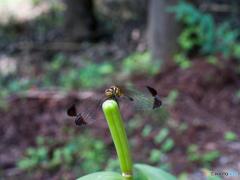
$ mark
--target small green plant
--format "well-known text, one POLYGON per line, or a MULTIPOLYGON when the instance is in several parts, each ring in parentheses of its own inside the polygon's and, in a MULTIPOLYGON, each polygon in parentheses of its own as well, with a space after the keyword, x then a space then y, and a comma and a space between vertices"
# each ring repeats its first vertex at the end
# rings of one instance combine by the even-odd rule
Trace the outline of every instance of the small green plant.
POLYGON ((220 156, 219 151, 215 150, 211 151, 207 153, 205 153, 202 157, 202 161, 205 163, 212 162, 217 158, 220 156))
POLYGON ((127 131, 130 133, 132 133, 133 130, 141 127, 142 123, 140 115, 135 115, 133 119, 131 119, 127 125, 127 131))
POLYGON ((198 162, 199 161, 201 157, 199 153, 192 153, 194 154, 189 154, 187 160, 191 162, 198 162))
POLYGON ((192 37, 193 34, 197 34, 198 30, 198 28, 194 26, 193 27, 185 28, 179 37, 178 40, 179 43, 183 49, 183 50, 187 51, 191 50, 195 46, 200 45, 202 44, 202 40, 197 36, 193 37, 195 36, 192 37))
MULTIPOLYGON (((226 21, 218 26, 215 23, 211 15, 202 13, 197 10, 194 6, 189 3, 182 1, 181 0, 177 6, 169 7, 167 11, 176 13, 176 20, 180 20, 186 24, 186 28, 184 29, 179 37, 178 41, 185 53, 188 52, 196 47, 200 47, 200 54, 214 54, 219 53, 223 54, 226 58, 232 56, 238 58, 240 55, 239 41, 238 43, 237 38, 239 37, 240 31, 237 29, 232 29, 230 21, 226 21)), ((174 57, 178 63, 180 59, 185 59, 186 58, 174 57)), ((186 67, 189 67, 190 63, 186 63, 186 67)))
POLYGON ((188 178, 188 174, 186 172, 182 172, 179 176, 179 180, 186 180, 188 178))
POLYGON ((167 98, 167 100, 168 104, 173 106, 174 105, 176 100, 179 95, 179 94, 178 90, 174 90, 170 91, 170 92, 167 98))
POLYGON ((185 55, 181 54, 176 54, 178 55, 174 55, 173 59, 175 63, 179 65, 182 69, 186 69, 191 67, 192 65, 192 63, 185 55))
POLYGON ((63 87, 76 89, 80 87, 89 88, 93 87, 98 88, 102 86, 109 78, 106 76, 110 74, 114 71, 114 68, 112 64, 108 62, 105 62, 99 65, 92 63, 85 67, 86 68, 76 69, 71 69, 67 74, 63 74, 60 79, 60 83, 61 83, 63 87))
POLYGON ((196 162, 200 160, 200 154, 196 151, 198 151, 198 146, 193 144, 194 145, 192 145, 187 148, 187 152, 188 156, 187 160, 191 162, 196 162))
POLYGON ((238 138, 237 134, 236 134, 232 132, 228 131, 224 133, 224 139, 230 141, 236 141, 238 138))
POLYGON ((153 75, 159 72, 160 68, 160 61, 153 61, 151 60, 152 56, 152 54, 148 51, 143 53, 138 53, 136 52, 132 54, 126 58, 122 61, 122 71, 127 75, 132 75, 132 74, 149 76, 153 75))
POLYGON ((159 166, 159 167, 164 170, 167 171, 171 169, 172 169, 172 164, 170 163, 166 163, 159 166))
POLYGON ((157 144, 161 143, 168 135, 169 133, 169 129, 168 128, 164 128, 160 130, 157 136, 154 137, 154 143, 157 144))
MULTIPOLYGON (((43 169, 47 171, 55 170, 60 167, 66 170, 66 171, 70 171, 76 164, 75 159, 81 159, 82 163, 81 164, 82 173, 89 173, 94 172, 100 170, 104 162, 105 162, 106 152, 104 145, 102 141, 94 140, 86 133, 87 138, 79 136, 72 139, 69 143, 64 146, 61 146, 53 149, 54 145, 54 140, 45 138, 41 136, 36 137, 37 148, 30 148, 26 149, 24 157, 20 159, 17 163, 17 167, 22 170, 34 172, 40 170, 38 169, 43 169), (81 148, 81 152, 78 151, 79 148, 81 148), (88 150, 91 149, 91 151, 88 150)), ((64 131, 71 133, 71 128, 62 127, 64 131)))
POLYGON ((107 171, 113 171, 121 173, 120 172, 119 167, 119 163, 118 159, 114 159, 110 158, 108 161, 106 166, 104 170, 107 171))
POLYGON ((149 160, 150 163, 155 163, 159 162, 163 154, 160 150, 156 149, 152 149, 154 150, 151 150, 149 160))
POLYGON ((190 146, 187 149, 188 159, 187 157, 188 161, 193 162, 197 162, 202 163, 205 167, 209 168, 210 167, 210 163, 214 161, 214 160, 220 156, 220 155, 219 151, 215 150, 209 151, 211 152, 206 152, 206 153, 201 155, 199 152, 199 147, 196 145, 194 144, 190 146))
POLYGON ((240 101, 240 90, 237 91, 237 96, 240 101))
POLYGON ((150 125, 146 125, 142 131, 142 135, 143 137, 147 137, 150 133, 152 129, 152 126, 150 125))
POLYGON ((191 145, 187 148, 187 153, 190 154, 195 152, 199 150, 198 149, 199 147, 197 145, 193 144, 191 145))
POLYGON ((171 138, 167 138, 165 142, 162 144, 161 149, 163 152, 167 152, 173 149, 174 145, 174 140, 171 138))
POLYGON ((35 169, 39 166, 41 166, 46 163, 45 162, 49 160, 48 155, 48 151, 46 147, 41 147, 37 148, 29 148, 26 150, 26 154, 28 157, 21 159, 17 164, 18 168, 24 170, 30 170, 35 169))
POLYGON ((207 62, 208 62, 216 66, 217 66, 221 65, 219 64, 219 60, 214 56, 213 55, 209 55, 208 57, 207 55, 207 62))
POLYGON ((182 133, 186 131, 188 128, 188 124, 184 122, 180 124, 178 131, 178 133, 182 133))
POLYGON ((64 62, 65 64, 67 60, 65 55, 63 54, 56 54, 53 58, 53 60, 50 65, 50 70, 57 71, 61 70, 60 69, 64 64, 64 62))

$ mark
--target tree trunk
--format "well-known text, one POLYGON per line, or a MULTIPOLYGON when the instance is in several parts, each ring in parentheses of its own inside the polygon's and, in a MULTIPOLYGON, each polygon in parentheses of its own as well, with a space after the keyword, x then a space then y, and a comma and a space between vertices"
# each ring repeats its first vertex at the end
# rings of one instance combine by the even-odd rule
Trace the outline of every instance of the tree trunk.
POLYGON ((153 60, 160 60, 162 64, 166 64, 167 61, 173 57, 174 53, 176 53, 178 49, 178 45, 177 40, 181 30, 181 23, 176 21, 175 19, 175 15, 172 13, 167 12, 166 9, 169 6, 173 6, 177 4, 177 0, 151 0, 149 5, 148 26, 148 43, 149 47, 153 54, 153 60))
POLYGON ((66 11, 65 12, 65 21, 66 19, 65 26, 67 32, 75 37, 83 39, 89 38, 93 31, 97 30, 97 23, 93 10, 94 9, 92 0, 65 0, 67 7, 66 11))

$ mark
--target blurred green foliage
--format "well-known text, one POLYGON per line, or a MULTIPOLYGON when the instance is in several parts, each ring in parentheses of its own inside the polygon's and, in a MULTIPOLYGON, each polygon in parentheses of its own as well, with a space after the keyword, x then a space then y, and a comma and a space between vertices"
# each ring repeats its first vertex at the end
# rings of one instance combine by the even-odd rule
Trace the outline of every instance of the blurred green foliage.
POLYGON ((157 144, 161 143, 168 135, 169 133, 169 129, 167 128, 163 128, 159 131, 158 135, 154 137, 154 143, 157 144))
POLYGON ((148 76, 148 77, 158 73, 160 69, 160 61, 152 61, 151 56, 152 58, 152 54, 148 51, 147 51, 143 53, 139 53, 137 52, 133 53, 129 56, 123 60, 122 65, 122 69, 123 73, 129 76, 132 75, 139 75, 148 76))
POLYGON ((170 163, 166 163, 159 166, 159 167, 164 170, 167 171, 172 169, 172 164, 170 163))
POLYGON ((152 126, 148 124, 149 125, 146 125, 143 129, 141 134, 143 137, 147 137, 150 133, 152 129, 152 126))
POLYGON ((184 122, 182 122, 179 127, 178 132, 178 133, 182 134, 181 133, 185 132, 188 128, 188 124, 184 122))
POLYGON ((186 26, 179 37, 178 41, 182 48, 185 52, 190 50, 197 46, 200 47, 200 54, 213 54, 220 53, 224 55, 224 57, 230 57, 230 56, 234 57, 239 58, 240 54, 239 43, 237 39, 240 33, 239 29, 232 29, 230 21, 226 21, 218 26, 215 23, 211 15, 202 13, 197 10, 194 6, 181 0, 177 6, 169 7, 167 11, 176 13, 176 19, 182 21, 186 26))
POLYGON ((188 174, 185 172, 183 172, 178 176, 179 180, 186 180, 188 178, 188 174))
MULTIPOLYGON (((202 157, 202 161, 205 163, 209 163, 214 161, 214 160, 220 156, 220 155, 219 151, 215 150, 213 150, 209 152, 204 154, 202 157)), ((209 164, 204 164, 207 165, 209 164)))
POLYGON ((104 170, 105 171, 110 171, 119 172, 120 174, 121 171, 119 167, 119 160, 117 159, 110 158, 107 160, 107 164, 104 170))
POLYGON ((237 91, 237 96, 240 101, 240 90, 237 91))
POLYGON ((220 152, 217 150, 213 150, 209 152, 207 152, 204 154, 200 154, 199 151, 199 147, 197 145, 193 144, 191 145, 187 148, 187 152, 188 156, 187 160, 191 162, 198 162, 203 164, 204 166, 205 167, 210 168, 210 163, 214 161, 214 160, 220 156, 220 152))
POLYGON ((224 133, 224 139, 230 141, 236 141, 238 139, 238 135, 235 133, 228 131, 224 133))
POLYGON ((140 115, 138 114, 136 114, 133 119, 131 119, 127 125, 127 132, 128 134, 132 134, 133 130, 140 128, 142 125, 142 121, 140 120, 142 120, 140 115))
POLYGON ((149 162, 151 163, 155 163, 159 162, 163 154, 160 150, 156 149, 152 149, 150 153, 149 162))
POLYGON ((167 152, 172 150, 174 146, 174 140, 173 139, 169 137, 170 138, 167 138, 165 142, 161 145, 161 149, 163 152, 167 152))
POLYGON ((114 71, 114 66, 109 62, 104 62, 100 64, 96 64, 91 62, 91 60, 85 60, 85 66, 83 67, 73 67, 76 65, 70 62, 69 62, 67 57, 62 54, 56 54, 53 58, 52 62, 50 63, 49 70, 45 75, 43 79, 43 85, 46 86, 51 86, 55 85, 66 88, 67 89, 77 89, 81 87, 86 88, 93 88, 91 87, 99 88, 109 80, 106 76, 114 71))
MULTIPOLYGON (((18 93, 22 91, 28 90, 31 86, 50 87, 60 87, 64 89, 74 89, 76 90, 80 88, 90 89, 91 88, 101 88, 103 85, 113 81, 114 77, 111 76, 113 72, 119 72, 119 74, 116 78, 125 76, 140 75, 145 75, 149 76, 155 74, 159 71, 159 67, 158 62, 151 62, 150 52, 142 53, 137 53, 131 54, 128 58, 124 59, 121 66, 119 67, 114 66, 111 62, 107 61, 102 62, 98 64, 94 63, 91 59, 87 58, 81 58, 81 66, 70 60, 68 55, 64 53, 56 53, 50 62, 43 62, 42 65, 45 73, 37 78, 33 77, 23 78, 15 78, 11 74, 7 75, 0 74, 0 83, 7 86, 0 86, 0 97, 3 98, 8 96, 13 93, 18 93)), ((34 69, 34 65, 31 65, 32 69, 34 69)))
POLYGON ((219 63, 218 58, 212 55, 208 55, 210 56, 207 56, 207 62, 208 62, 216 66, 220 66, 220 61, 219 63))
POLYGON ((52 139, 39 136, 36 138, 37 146, 36 148, 27 148, 24 157, 17 162, 17 166, 19 169, 31 172, 35 172, 38 170, 43 169, 46 171, 57 170, 60 166, 67 171, 72 171, 76 166, 80 170, 77 174, 85 173, 89 173, 99 171, 102 167, 106 157, 107 152, 103 142, 98 140, 93 139, 88 133, 84 133, 84 137, 81 135, 72 138, 65 144, 60 146, 52 142, 57 142, 52 139), (55 144, 56 148, 53 148, 55 144), (81 151, 78 150, 81 149, 81 151))
POLYGON ((86 88, 90 88, 95 87, 93 88, 98 88, 102 87, 102 85, 106 83, 108 79, 106 76, 106 75, 111 74, 114 70, 114 68, 112 64, 108 62, 105 62, 101 64, 100 65, 92 63, 89 63, 89 65, 83 68, 76 69, 72 69, 67 72, 60 77, 60 86, 64 87, 68 89, 77 89, 81 87, 86 88))
POLYGON ((173 59, 175 63, 179 65, 182 69, 184 69, 192 67, 192 62, 183 54, 178 54, 174 55, 173 59))
POLYGON ((172 90, 171 90, 168 95, 167 99, 167 103, 172 106, 174 105, 177 98, 178 98, 179 94, 178 90, 174 90, 176 89, 172 90))
POLYGON ((187 149, 187 153, 189 154, 193 153, 197 151, 199 147, 197 145, 194 144, 190 145, 187 149))

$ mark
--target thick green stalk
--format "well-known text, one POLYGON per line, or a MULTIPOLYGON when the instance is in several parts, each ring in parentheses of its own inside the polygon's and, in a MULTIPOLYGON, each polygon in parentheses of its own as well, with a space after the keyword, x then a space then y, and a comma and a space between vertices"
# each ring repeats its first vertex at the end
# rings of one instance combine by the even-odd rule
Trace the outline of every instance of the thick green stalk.
POLYGON ((115 146, 119 160, 121 169, 123 173, 122 172, 123 178, 125 180, 131 180, 133 179, 132 168, 132 163, 130 151, 128 141, 123 123, 119 109, 118 104, 113 100, 108 100, 103 103, 102 108, 108 123, 109 127, 115 146))

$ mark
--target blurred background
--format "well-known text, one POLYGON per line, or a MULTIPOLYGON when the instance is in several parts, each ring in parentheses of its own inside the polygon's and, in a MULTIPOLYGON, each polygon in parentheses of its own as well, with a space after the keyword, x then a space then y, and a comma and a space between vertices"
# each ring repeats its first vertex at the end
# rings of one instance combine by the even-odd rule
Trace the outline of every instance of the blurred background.
MULTIPOLYGON (((191 0, 185 1, 167 0, 66 0, 0 0, 0 146, 0 179, 34 179, 63 180, 76 178, 96 171, 113 171, 120 172, 116 151, 105 120, 98 121, 90 125, 82 127, 76 126, 73 118, 67 116, 67 110, 70 104, 114 85, 153 86, 163 101, 162 108, 152 111, 138 111, 130 110, 120 103, 121 111, 127 134, 134 163, 143 163, 162 168, 180 179, 196 179, 202 176, 202 168, 218 172, 240 172, 240 144, 238 139, 240 128, 240 0, 191 0)), ((136 171, 136 179, 141 179, 136 171)))

